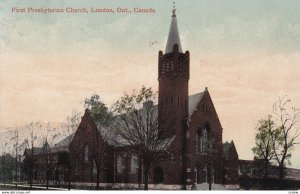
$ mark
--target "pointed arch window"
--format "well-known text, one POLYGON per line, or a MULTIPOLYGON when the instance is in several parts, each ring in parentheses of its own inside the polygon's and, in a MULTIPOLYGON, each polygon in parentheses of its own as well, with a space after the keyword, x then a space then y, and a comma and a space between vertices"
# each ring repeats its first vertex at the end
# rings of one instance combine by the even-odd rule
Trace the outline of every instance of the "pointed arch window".
POLYGON ((203 180, 205 180, 205 183, 208 183, 208 169, 206 165, 205 168, 203 170, 204 173, 203 174, 204 178, 203 176, 203 180))
POLYGON ((215 182, 215 173, 214 168, 212 168, 211 173, 212 184, 216 183, 215 182))
POLYGON ((95 159, 93 159, 93 174, 97 174, 97 165, 95 159))
POLYGON ((133 154, 131 157, 131 172, 132 174, 136 174, 137 173, 138 165, 138 159, 137 155, 133 154))
POLYGON ((85 144, 84 147, 84 151, 83 155, 84 161, 88 161, 89 159, 89 155, 88 157, 89 153, 89 149, 88 144, 85 144))
POLYGON ((203 128, 201 139, 201 144, 202 142, 201 148, 202 148, 201 152, 207 152, 208 148, 208 130, 206 126, 203 128))
POLYGON ((78 175, 78 161, 76 157, 75 160, 75 175, 78 175))
POLYGON ((208 151, 209 145, 208 146, 209 142, 209 129, 208 125, 204 125, 203 128, 199 129, 197 132, 196 139, 197 137, 196 144, 196 151, 202 153, 206 153, 208 151))
POLYGON ((119 173, 119 174, 123 172, 124 167, 123 164, 123 160, 122 156, 119 155, 117 158, 117 173, 119 173))

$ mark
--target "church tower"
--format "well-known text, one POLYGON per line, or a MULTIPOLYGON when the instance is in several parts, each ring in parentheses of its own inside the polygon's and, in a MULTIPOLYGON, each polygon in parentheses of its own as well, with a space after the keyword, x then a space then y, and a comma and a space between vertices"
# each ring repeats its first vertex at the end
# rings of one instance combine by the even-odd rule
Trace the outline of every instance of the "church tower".
POLYGON ((171 23, 166 47, 165 52, 159 51, 158 62, 158 73, 159 89, 158 104, 159 126, 160 131, 167 131, 171 136, 175 135, 175 138, 172 143, 171 148, 174 167, 172 167, 174 171, 180 172, 178 175, 174 175, 173 178, 178 177, 183 177, 175 182, 182 183, 184 180, 184 158, 186 143, 185 138, 186 132, 186 120, 188 117, 188 92, 189 70, 190 57, 189 56, 189 50, 183 53, 177 24, 176 11, 175 6, 173 6, 171 23))

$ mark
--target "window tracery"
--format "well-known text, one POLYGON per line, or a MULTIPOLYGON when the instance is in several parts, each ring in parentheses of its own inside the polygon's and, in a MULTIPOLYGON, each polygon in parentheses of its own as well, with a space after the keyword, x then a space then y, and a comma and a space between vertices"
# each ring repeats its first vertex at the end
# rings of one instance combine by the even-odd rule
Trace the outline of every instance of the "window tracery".
POLYGON ((197 131, 196 151, 202 153, 206 153, 208 151, 209 145, 209 130, 208 125, 203 125, 205 126, 197 131))

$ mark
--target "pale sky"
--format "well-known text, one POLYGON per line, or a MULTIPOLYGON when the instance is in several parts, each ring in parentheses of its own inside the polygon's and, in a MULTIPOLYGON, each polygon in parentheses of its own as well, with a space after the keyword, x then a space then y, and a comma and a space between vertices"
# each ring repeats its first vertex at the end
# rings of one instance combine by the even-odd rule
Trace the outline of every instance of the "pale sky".
MULTIPOLYGON (((0 6, 0 129, 27 124, 32 121, 61 122, 75 109, 83 111, 83 100, 97 92, 108 107, 119 98, 125 91, 129 92, 133 89, 139 89, 143 84, 157 90, 158 86, 157 77, 158 51, 165 48, 171 17, 172 1, 150 0, 21 0, 1 0, 0 6), (155 9, 155 13, 150 14, 90 13, 86 14, 54 13, 49 14, 35 13, 11 13, 12 7, 25 8, 87 8, 127 8, 131 10, 136 7, 155 9)), ((294 105, 300 107, 300 0, 250 0, 176 0, 178 24, 183 50, 189 50, 191 56, 189 90, 190 94, 201 92, 207 86, 223 127, 223 141, 234 140, 240 159, 252 159, 253 155, 251 149, 254 145, 255 128, 258 120, 272 112, 272 106, 279 96, 288 95, 294 105)), ((292 161, 293 167, 300 168, 300 145, 295 145, 292 161)))

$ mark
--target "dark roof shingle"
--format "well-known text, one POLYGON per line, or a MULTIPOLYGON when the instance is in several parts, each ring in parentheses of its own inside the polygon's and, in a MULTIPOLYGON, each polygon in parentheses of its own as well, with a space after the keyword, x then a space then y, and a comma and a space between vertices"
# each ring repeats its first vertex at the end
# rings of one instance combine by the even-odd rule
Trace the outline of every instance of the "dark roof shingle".
POLYGON ((205 92, 199 92, 201 93, 197 93, 189 96, 189 99, 188 114, 190 118, 196 109, 198 105, 203 97, 205 92))

